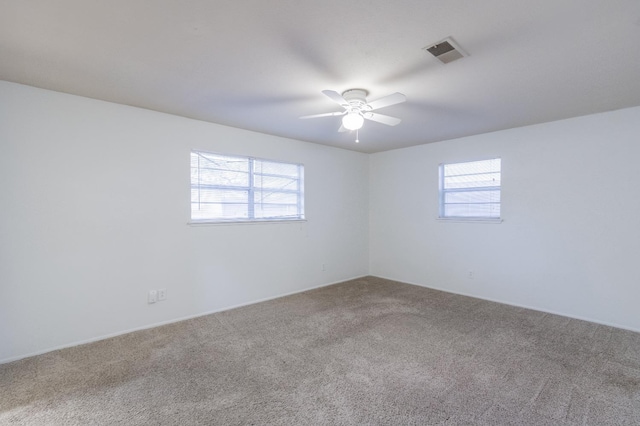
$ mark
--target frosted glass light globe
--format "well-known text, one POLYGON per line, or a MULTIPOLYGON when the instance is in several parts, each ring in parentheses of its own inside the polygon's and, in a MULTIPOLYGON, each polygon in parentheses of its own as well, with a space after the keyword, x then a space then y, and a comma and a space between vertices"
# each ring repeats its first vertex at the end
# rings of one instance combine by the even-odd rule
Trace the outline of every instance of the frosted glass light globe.
POLYGON ((342 118, 342 123, 345 128, 349 130, 357 130, 362 127, 364 122, 364 118, 359 113, 355 112, 351 112, 346 115, 342 118))

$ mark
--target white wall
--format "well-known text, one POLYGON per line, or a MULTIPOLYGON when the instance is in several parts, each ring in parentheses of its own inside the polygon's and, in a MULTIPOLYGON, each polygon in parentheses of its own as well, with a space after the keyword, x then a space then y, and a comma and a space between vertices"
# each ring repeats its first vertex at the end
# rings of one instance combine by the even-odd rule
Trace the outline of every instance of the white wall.
POLYGON ((100 337, 364 275, 368 273, 368 157, 364 154, 295 141, 105 102, 0 81, 0 362, 100 337), (189 153, 191 149, 254 156, 305 164, 307 223, 204 226, 189 226, 189 153), (166 288, 169 300, 149 306, 146 301, 148 289, 166 288))
POLYGON ((0 362, 126 331, 369 274, 639 330, 638 301, 640 297, 640 270, 636 266, 640 248, 640 166, 640 107, 370 155, 325 147, 0 81, 0 362), (189 154, 190 148, 305 163, 307 223, 191 227, 186 225, 189 215, 189 154), (503 223, 499 225, 437 222, 437 164, 497 157, 503 158, 503 223), (168 288, 168 300, 151 306, 145 302, 150 288, 168 288))
POLYGON ((370 157, 370 274, 585 319, 640 331, 640 267, 640 107, 375 154, 370 157), (502 157, 502 215, 505 221, 500 224, 454 223, 438 221, 438 164, 502 157), (474 271, 474 279, 468 279, 468 271, 474 271))

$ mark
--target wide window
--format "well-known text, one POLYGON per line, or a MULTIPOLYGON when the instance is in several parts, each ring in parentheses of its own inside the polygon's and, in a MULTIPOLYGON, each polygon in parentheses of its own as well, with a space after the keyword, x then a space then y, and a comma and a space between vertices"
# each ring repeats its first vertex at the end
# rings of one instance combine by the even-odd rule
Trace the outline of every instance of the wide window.
POLYGON ((191 151, 191 222, 224 222, 290 220, 304 219, 304 165, 286 163, 254 158, 223 155, 196 151, 191 151))
POLYGON ((501 207, 501 158, 461 163, 440 164, 440 218, 479 219, 499 219, 501 207))

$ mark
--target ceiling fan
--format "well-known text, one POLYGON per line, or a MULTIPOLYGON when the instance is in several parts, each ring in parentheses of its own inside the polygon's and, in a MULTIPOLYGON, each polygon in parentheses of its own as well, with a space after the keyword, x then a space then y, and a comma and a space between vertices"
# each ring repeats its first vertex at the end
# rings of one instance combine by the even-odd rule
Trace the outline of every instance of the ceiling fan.
POLYGON ((366 99, 368 92, 363 89, 349 89, 340 94, 331 90, 323 90, 322 93, 344 108, 344 111, 310 115, 299 117, 302 119, 336 116, 343 116, 342 120, 342 124, 338 131, 343 132, 351 130, 359 130, 363 125, 365 119, 391 126, 395 126, 401 122, 401 119, 373 112, 372 111, 406 101, 406 95, 397 92, 370 102, 366 99))

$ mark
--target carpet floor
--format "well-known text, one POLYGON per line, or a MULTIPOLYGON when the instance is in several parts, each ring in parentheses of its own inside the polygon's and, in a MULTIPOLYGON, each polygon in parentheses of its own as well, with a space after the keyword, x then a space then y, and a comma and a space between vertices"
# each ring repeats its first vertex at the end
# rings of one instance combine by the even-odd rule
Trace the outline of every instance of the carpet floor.
POLYGON ((282 298, 41 355, 0 366, 0 424, 31 425, 457 425, 640 425, 640 334, 568 318, 413 286, 371 276, 282 298))

